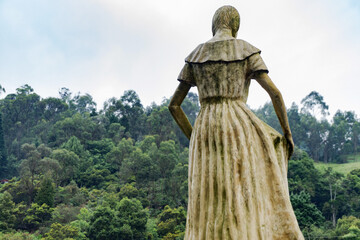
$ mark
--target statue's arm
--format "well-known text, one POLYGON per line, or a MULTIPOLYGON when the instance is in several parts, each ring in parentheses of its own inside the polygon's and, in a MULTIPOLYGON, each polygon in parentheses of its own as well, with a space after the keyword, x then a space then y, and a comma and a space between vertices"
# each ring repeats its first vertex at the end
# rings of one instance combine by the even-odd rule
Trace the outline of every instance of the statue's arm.
POLYGON ((294 149, 294 144, 290 128, 288 121, 286 109, 282 96, 280 92, 270 78, 267 73, 263 72, 257 72, 253 77, 268 93, 270 96, 276 113, 283 131, 285 137, 289 145, 289 158, 292 154, 294 149))
POLYGON ((172 98, 168 107, 174 119, 188 139, 190 139, 192 131, 192 127, 191 124, 180 106, 189 91, 191 87, 190 85, 183 82, 181 82, 177 88, 172 98))

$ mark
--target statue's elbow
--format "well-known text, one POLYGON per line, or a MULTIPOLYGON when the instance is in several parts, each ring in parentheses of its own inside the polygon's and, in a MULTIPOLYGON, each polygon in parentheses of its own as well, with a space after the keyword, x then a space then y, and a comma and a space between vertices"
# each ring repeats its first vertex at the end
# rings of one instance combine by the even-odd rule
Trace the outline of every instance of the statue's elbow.
POLYGON ((168 107, 168 108, 170 112, 171 113, 173 113, 171 114, 175 113, 178 106, 170 104, 168 107))

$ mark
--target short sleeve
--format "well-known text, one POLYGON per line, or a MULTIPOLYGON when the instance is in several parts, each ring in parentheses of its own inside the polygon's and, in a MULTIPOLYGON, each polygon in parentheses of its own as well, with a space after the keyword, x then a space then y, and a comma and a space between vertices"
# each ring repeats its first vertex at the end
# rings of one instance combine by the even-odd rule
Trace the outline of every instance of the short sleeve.
POLYGON ((195 79, 194 80, 193 70, 191 64, 187 63, 185 63, 185 64, 179 75, 177 79, 182 82, 184 82, 192 86, 196 86, 195 79))
POLYGON ((254 74, 255 72, 259 71, 263 71, 267 73, 269 72, 264 62, 259 53, 258 53, 251 55, 248 59, 248 75, 250 76, 254 74))

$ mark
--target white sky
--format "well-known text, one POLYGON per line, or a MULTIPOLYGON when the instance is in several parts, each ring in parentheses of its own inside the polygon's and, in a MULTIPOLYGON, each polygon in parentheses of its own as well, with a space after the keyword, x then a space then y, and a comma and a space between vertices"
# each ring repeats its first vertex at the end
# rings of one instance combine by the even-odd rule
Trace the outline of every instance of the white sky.
MULTIPOLYGON (((6 90, 6 94, 15 92, 18 87, 28 83, 41 97, 58 96, 58 90, 62 87, 67 87, 73 92, 90 93, 101 109, 104 101, 112 97, 120 97, 125 90, 132 89, 138 93, 145 107, 152 102, 160 103, 163 97, 170 97, 178 85, 176 78, 184 63, 184 58, 199 44, 211 38, 211 19, 215 10, 223 5, 232 5, 240 11, 241 23, 238 38, 244 39, 262 50, 262 56, 270 71, 270 76, 281 91, 288 107, 295 101, 298 105, 302 99, 313 90, 318 91, 330 107, 331 115, 337 110, 353 110, 360 116, 360 78, 358 72, 360 65, 360 0, 254 0, 250 1, 200 0, 75 0, 50 1, 46 0, 0 0, 0 83, 6 90)), ((250 90, 248 103, 255 109, 270 99, 255 81, 250 90)))

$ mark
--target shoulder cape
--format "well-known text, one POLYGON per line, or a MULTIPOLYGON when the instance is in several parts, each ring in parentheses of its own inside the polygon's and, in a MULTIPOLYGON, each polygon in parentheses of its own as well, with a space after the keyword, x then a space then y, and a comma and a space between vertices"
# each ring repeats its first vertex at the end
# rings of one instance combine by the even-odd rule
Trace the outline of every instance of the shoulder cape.
POLYGON ((185 60, 185 62, 192 63, 202 63, 210 61, 223 61, 227 62, 236 61, 240 61, 245 59, 256 53, 260 53, 261 51, 247 42, 243 40, 239 39, 232 39, 228 40, 211 42, 208 42, 201 44, 191 52, 189 56, 185 60))

